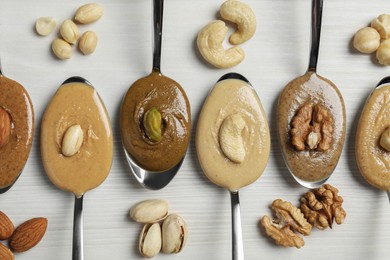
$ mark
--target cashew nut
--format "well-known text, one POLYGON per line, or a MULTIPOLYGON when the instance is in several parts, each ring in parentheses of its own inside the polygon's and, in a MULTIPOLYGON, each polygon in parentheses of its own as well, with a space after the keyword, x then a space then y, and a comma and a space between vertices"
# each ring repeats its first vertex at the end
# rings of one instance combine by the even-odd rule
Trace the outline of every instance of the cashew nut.
POLYGON ((256 30, 256 18, 254 13, 250 6, 240 1, 236 0, 229 0, 221 5, 220 9, 220 13, 223 18, 236 24, 237 24, 237 30, 230 36, 229 41, 232 44, 236 45, 241 44, 245 42, 251 38, 254 34, 256 30))
POLYGON ((378 49, 377 48, 376 56, 378 60, 379 63, 383 65, 390 65, 390 39, 389 39, 382 41, 378 49))
POLYGON ((390 152, 390 128, 387 128, 382 134, 380 139, 380 143, 381 147, 385 149, 386 151, 390 152))
POLYGON ((371 26, 372 27, 377 30, 381 37, 381 39, 386 39, 390 37, 390 15, 386 14, 382 14, 372 21, 371 26))
POLYGON ((357 31, 354 37, 353 44, 354 48, 357 50, 362 53, 371 53, 375 51, 376 51, 380 44, 380 35, 376 29, 370 27, 366 27, 357 31))
POLYGON ((244 51, 240 47, 236 46, 228 49, 227 50, 223 48, 222 43, 227 33, 228 28, 223 21, 217 20, 210 23, 203 28, 198 35, 197 40, 197 44, 200 52, 204 59, 216 67, 221 68, 227 68, 232 67, 240 63, 244 59, 245 55, 244 51))
POLYGON ((242 132, 246 125, 244 119, 238 114, 233 114, 224 119, 220 128, 219 135, 219 140, 220 146, 225 156, 233 162, 238 163, 243 163, 246 153, 244 145, 242 136, 242 132))

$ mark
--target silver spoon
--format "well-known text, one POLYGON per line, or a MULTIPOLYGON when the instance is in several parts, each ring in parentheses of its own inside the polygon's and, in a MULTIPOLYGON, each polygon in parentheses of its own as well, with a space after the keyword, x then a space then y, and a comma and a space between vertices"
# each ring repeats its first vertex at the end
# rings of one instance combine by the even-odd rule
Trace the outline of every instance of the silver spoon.
MULTIPOLYGON (((222 178, 216 177, 216 173, 208 167, 203 168, 203 164, 207 165, 211 163, 207 161, 211 158, 216 158, 212 154, 206 155, 206 157, 199 156, 204 150, 204 143, 199 134, 205 132, 206 127, 208 132, 213 127, 207 124, 200 124, 201 121, 205 112, 203 111, 207 105, 207 100, 206 100, 199 119, 197 132, 196 143, 199 160, 204 172, 209 179, 217 185, 229 189, 231 200, 231 210, 232 232, 232 259, 237 260, 244 260, 244 252, 242 232, 240 208, 239 195, 239 189, 257 180, 261 175, 264 169, 260 169, 255 174, 251 176, 249 180, 241 181, 242 175, 239 174, 234 177, 231 177, 234 182, 234 187, 222 178)), ((256 92, 250 82, 243 76, 237 73, 227 73, 220 78, 216 83, 229 79, 236 79, 241 81, 252 88, 253 92, 252 95, 256 95, 256 92)), ((267 157, 269 154, 269 133, 267 125, 265 121, 265 125, 268 135, 264 135, 264 143, 265 147, 263 152, 267 157), (265 137, 268 136, 268 139, 265 137)), ((254 100, 248 100, 249 104, 254 100)), ((257 104, 261 106, 259 99, 257 104)), ((223 175, 221 172, 218 176, 223 175)), ((216 97, 219 94, 215 94, 216 97)), ((217 154, 220 152, 214 152, 217 154)))
POLYGON ((277 116, 278 114, 278 134, 283 156, 290 173, 299 184, 307 188, 317 188, 326 182, 333 172, 340 157, 341 152, 345 137, 345 109, 343 99, 337 87, 327 79, 316 74, 319 49, 320 40, 323 0, 312 0, 311 33, 311 46, 309 64, 306 74, 290 82, 283 91, 279 99, 277 116), (305 151, 299 152, 295 151, 291 144, 289 133, 291 118, 291 110, 297 109, 298 99, 305 100, 317 99, 322 96, 326 106, 331 114, 333 114, 334 128, 332 148, 333 152, 313 155, 306 155, 311 159, 306 162, 299 160, 305 157, 298 157, 305 153, 305 151), (299 168, 291 162, 294 160, 299 162, 299 164, 311 163, 313 174, 317 171, 322 173, 320 179, 304 179, 300 177, 299 168))
MULTIPOLYGON (((167 185, 174 177, 179 170, 181 166, 184 159, 185 153, 181 160, 173 167, 167 170, 161 171, 156 171, 148 170, 140 166, 131 156, 127 151, 124 145, 123 146, 128 163, 133 174, 139 183, 144 187, 148 189, 155 190, 161 189, 167 185)), ((153 26, 154 32, 153 37, 154 41, 153 48, 153 66, 152 73, 161 73, 161 53, 162 35, 163 13, 164 0, 153 0, 153 26)), ((126 114, 126 111, 122 111, 122 113, 126 114)), ((122 135, 123 138, 123 132, 122 135)))

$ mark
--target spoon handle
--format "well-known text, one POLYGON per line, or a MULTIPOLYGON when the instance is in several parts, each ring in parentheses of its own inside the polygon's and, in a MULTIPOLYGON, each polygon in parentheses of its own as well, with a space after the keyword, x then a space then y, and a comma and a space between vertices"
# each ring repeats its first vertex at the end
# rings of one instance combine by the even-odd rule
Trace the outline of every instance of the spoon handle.
POLYGON ((82 212, 83 206, 83 195, 79 197, 75 196, 74 214, 73 235, 72 260, 82 260, 84 259, 83 250, 83 216, 82 212))
POLYGON ((232 259, 235 260, 244 260, 243 238, 242 237, 241 216, 240 214, 239 195, 238 191, 232 191, 230 192, 231 198, 231 202, 232 224, 232 259))
POLYGON ((161 67, 161 52, 162 34, 163 16, 163 12, 164 0, 153 0, 153 23, 154 35, 153 40, 154 38, 153 51, 153 71, 160 71, 161 67))
POLYGON ((311 27, 311 49, 310 54, 308 71, 311 71, 316 72, 319 52, 320 38, 321 30, 322 14, 323 4, 323 0, 312 0, 312 6, 311 27))

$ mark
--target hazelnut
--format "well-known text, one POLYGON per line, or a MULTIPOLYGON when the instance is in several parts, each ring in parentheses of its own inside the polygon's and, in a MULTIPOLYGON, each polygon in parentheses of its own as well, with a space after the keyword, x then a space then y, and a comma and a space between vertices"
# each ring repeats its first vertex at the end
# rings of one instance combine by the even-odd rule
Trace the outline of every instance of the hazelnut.
POLYGON ((359 51, 359 52, 368 54, 373 52, 377 50, 380 44, 380 35, 376 29, 370 27, 366 27, 357 31, 354 37, 353 44, 354 48, 359 51))
POLYGON ((383 65, 390 65, 390 39, 389 39, 382 41, 382 42, 377 50, 376 55, 378 62, 383 65))

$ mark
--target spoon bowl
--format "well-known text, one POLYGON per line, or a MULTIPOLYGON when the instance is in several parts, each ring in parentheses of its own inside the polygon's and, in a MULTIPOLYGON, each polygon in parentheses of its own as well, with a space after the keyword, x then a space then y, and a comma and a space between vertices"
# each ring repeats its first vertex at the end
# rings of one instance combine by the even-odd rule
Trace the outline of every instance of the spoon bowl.
POLYGON ((176 81, 162 75, 161 70, 161 49, 162 33, 163 11, 164 0, 153 0, 154 42, 152 73, 148 76, 137 80, 129 89, 122 102, 120 120, 120 124, 123 148, 131 171, 139 183, 144 187, 148 189, 155 190, 161 189, 170 183, 179 170, 183 162, 189 142, 191 119, 189 102, 184 90, 176 81), (162 122, 157 124, 161 132, 161 140, 153 140, 147 135, 144 123, 147 112, 153 109, 157 110, 162 122))
POLYGON ((284 159, 290 173, 299 184, 307 188, 317 188, 326 182, 333 172, 339 160, 344 142, 346 129, 345 118, 346 118, 343 98, 336 85, 329 80, 316 74, 320 40, 323 0, 312 0, 312 17, 311 24, 312 28, 311 41, 311 49, 308 69, 306 74, 291 81, 284 89, 279 98, 277 112, 277 123, 278 137, 284 159), (318 139, 309 144, 309 138, 310 134, 318 139), (298 141, 300 147, 296 146, 298 141), (295 136, 292 135, 294 129, 295 136))
POLYGON ((239 189, 252 183, 260 177, 264 170, 269 157, 270 145, 270 139, 268 126, 263 108, 257 95, 253 87, 245 77, 237 73, 229 73, 222 76, 211 91, 203 105, 199 118, 196 133, 196 148, 200 164, 207 178, 217 185, 229 190, 231 199, 232 227, 232 258, 235 260, 243 260, 244 256, 239 198, 239 189), (245 125, 240 134, 242 138, 242 142, 245 147, 246 153, 243 161, 238 163, 231 161, 229 157, 222 152, 221 142, 218 137, 224 121, 234 115, 237 119, 238 115, 245 125))

